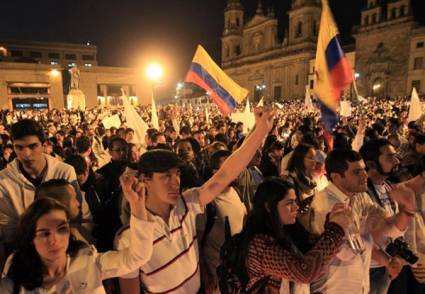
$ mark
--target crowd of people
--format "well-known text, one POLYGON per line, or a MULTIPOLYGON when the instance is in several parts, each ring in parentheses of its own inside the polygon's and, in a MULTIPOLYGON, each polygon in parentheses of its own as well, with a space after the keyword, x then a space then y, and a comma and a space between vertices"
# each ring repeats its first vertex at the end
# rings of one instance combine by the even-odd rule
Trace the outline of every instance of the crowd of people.
MULTIPOLYGON (((212 105, 165 105, 158 108, 159 127, 146 129, 143 142, 136 140, 137 130, 129 124, 122 109, 97 108, 88 110, 0 111, 0 267, 2 271, 0 293, 286 293, 290 294, 325 293, 425 293, 425 115, 414 121, 408 121, 409 103, 404 98, 386 99, 369 98, 366 103, 353 104, 350 116, 341 118, 332 135, 333 145, 325 139, 319 112, 294 101, 254 108, 255 126, 247 133, 243 123, 221 116, 212 105), (116 114, 120 117, 121 126, 106 128, 102 122, 106 117, 116 114)), ((151 121, 150 106, 140 106, 136 111, 145 122, 151 121)))

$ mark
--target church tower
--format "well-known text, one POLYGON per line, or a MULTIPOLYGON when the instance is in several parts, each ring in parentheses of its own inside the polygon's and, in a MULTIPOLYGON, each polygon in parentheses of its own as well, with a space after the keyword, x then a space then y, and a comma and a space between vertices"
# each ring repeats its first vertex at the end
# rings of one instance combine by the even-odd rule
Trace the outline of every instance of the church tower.
POLYGON ((243 39, 242 32, 244 24, 244 12, 243 7, 239 0, 228 0, 228 2, 224 12, 224 31, 222 37, 222 61, 224 62, 230 60, 239 56, 242 54, 242 41, 243 39))
POLYGON ((288 11, 289 19, 289 29, 288 40, 285 41, 290 45, 293 45, 305 42, 316 42, 320 23, 321 11, 321 0, 293 0, 291 10, 288 11))

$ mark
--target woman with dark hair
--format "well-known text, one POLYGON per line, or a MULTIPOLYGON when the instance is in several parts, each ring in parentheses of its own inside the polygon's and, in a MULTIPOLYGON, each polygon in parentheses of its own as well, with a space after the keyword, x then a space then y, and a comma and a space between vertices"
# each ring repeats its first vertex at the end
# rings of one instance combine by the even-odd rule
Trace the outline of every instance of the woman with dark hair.
POLYGON ((325 231, 313 247, 310 242, 310 236, 296 220, 298 208, 294 188, 291 183, 277 177, 272 177, 267 179, 258 187, 255 197, 253 210, 249 216, 244 231, 244 235, 247 246, 246 251, 246 268, 248 276, 247 290, 258 289, 259 285, 262 285, 261 293, 309 293, 309 283, 316 280, 335 254, 339 251, 344 239, 344 232, 343 227, 347 226, 352 220, 352 215, 350 210, 341 206, 335 207, 329 215, 329 219, 325 231))
POLYGON ((298 144, 289 160, 287 169, 288 173, 287 180, 291 182, 294 186, 298 207, 299 205, 299 213, 298 217, 302 218, 304 224, 304 220, 309 210, 311 202, 316 191, 317 184, 313 178, 313 172, 316 166, 316 151, 312 145, 304 144, 298 144))
POLYGON ((284 151, 284 144, 281 142, 276 140, 271 143, 267 148, 265 147, 263 148, 261 161, 259 167, 264 177, 275 176, 280 176, 280 166, 284 151))
POLYGON ((22 215, 17 238, 16 249, 12 255, 8 258, 0 285, 0 293, 106 293, 101 280, 124 275, 137 269, 151 258, 153 242, 153 223, 147 221, 147 214, 145 206, 145 188, 144 184, 131 177, 121 177, 121 183, 125 196, 130 205, 132 214, 130 223, 131 237, 130 247, 120 251, 111 251, 99 254, 96 249, 78 241, 72 236, 70 229, 70 216, 67 208, 54 199, 44 198, 34 201, 22 215))

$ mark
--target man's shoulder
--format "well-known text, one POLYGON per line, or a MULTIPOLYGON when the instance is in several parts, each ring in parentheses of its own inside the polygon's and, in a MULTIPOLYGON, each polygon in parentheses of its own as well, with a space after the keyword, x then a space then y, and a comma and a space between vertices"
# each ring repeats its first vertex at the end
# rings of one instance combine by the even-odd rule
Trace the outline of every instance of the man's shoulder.
POLYGON ((5 179, 10 178, 16 179, 16 175, 18 170, 17 167, 17 159, 15 159, 7 165, 7 167, 0 171, 0 178, 1 180, 5 179))
POLYGON ((73 167, 70 165, 55 157, 45 154, 45 158, 47 159, 48 167, 54 170, 56 169, 65 170, 73 170, 73 167))

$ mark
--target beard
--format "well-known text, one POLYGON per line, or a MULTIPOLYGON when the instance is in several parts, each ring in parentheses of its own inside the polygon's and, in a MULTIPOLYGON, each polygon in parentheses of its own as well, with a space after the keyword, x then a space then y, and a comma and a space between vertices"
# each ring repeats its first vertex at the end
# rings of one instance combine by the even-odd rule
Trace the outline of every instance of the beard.
POLYGON ((400 164, 395 165, 389 172, 384 172, 381 166, 379 166, 379 171, 382 176, 389 177, 395 176, 400 170, 400 164))

